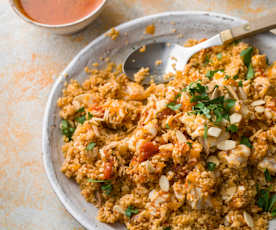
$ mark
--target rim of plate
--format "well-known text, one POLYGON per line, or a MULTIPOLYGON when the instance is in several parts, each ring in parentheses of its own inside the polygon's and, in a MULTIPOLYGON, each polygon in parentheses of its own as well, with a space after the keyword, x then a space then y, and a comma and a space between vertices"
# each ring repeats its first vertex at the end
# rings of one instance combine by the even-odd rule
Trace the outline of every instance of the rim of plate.
MULTIPOLYGON (((62 77, 58 77, 58 79, 54 83, 50 91, 47 102, 45 110, 43 119, 42 132, 42 146, 43 162, 47 177, 54 191, 61 202, 67 211, 84 227, 88 229, 91 229, 87 222, 83 218, 81 214, 77 212, 73 207, 71 207, 70 201, 66 196, 59 183, 56 176, 51 158, 50 146, 48 141, 50 136, 50 133, 48 129, 49 118, 53 97, 60 83, 63 79, 62 77)), ((136 24, 140 23, 161 17, 165 17, 181 15, 205 15, 211 17, 215 17, 223 19, 229 19, 240 23, 244 23, 247 21, 240 18, 231 16, 225 14, 205 11, 172 11, 168 12, 160 13, 134 19, 128 22, 126 22, 114 28, 119 31, 136 24)), ((105 35, 103 34, 98 37, 92 41, 77 54, 67 66, 59 76, 63 76, 74 66, 78 59, 91 49, 94 45, 104 39, 105 39, 105 35)))

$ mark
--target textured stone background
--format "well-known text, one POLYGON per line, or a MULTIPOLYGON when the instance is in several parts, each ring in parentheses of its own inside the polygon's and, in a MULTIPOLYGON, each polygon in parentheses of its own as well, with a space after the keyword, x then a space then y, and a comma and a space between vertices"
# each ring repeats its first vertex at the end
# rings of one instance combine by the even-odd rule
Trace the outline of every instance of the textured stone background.
POLYGON ((180 10, 199 10, 220 12, 249 19, 268 12, 270 8, 276 7, 276 0, 110 0, 101 16, 85 30, 78 34, 69 36, 57 36, 38 29, 25 23, 14 14, 9 7, 8 0, 0 0, 0 128, 1 132, 0 139, 0 230, 56 230, 76 230, 83 229, 65 210, 53 192, 45 175, 42 163, 41 138, 42 117, 48 94, 52 84, 56 77, 73 57, 87 44, 96 37, 111 27, 134 18, 165 11, 180 10))

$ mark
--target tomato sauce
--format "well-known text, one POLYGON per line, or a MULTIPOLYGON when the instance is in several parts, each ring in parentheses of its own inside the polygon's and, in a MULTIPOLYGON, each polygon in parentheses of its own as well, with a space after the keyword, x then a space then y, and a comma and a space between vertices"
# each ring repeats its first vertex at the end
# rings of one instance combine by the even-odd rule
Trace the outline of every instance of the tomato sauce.
POLYGON ((56 25, 70 23, 78 20, 86 16, 94 10, 101 4, 102 0, 18 0, 19 7, 24 14, 31 19, 40 23, 52 25, 56 25))

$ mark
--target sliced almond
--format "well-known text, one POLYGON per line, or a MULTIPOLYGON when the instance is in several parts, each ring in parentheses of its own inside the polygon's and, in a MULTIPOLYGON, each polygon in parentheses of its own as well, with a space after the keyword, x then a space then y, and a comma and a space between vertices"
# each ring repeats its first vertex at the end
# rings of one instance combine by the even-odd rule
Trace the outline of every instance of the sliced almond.
POLYGON ((240 97, 242 100, 246 100, 247 98, 247 96, 243 88, 241 87, 238 88, 240 97))
POLYGON ((119 213, 123 214, 126 212, 120 207, 122 206, 116 205, 113 207, 113 210, 119 213))
POLYGON ((220 135, 222 130, 220 128, 216 127, 210 127, 208 130, 208 136, 217 137, 220 135))
POLYGON ((230 122, 231 124, 235 124, 240 122, 242 118, 242 115, 238 113, 233 113, 230 117, 230 122))
POLYGON ((155 171, 155 169, 152 164, 148 159, 146 162, 145 160, 145 165, 148 172, 150 173, 154 173, 155 171))
POLYGON ((217 167, 220 163, 217 157, 215 156, 210 156, 209 158, 208 156, 207 162, 211 162, 215 164, 217 167))
POLYGON ((239 99, 235 91, 232 86, 228 85, 225 85, 225 86, 231 95, 232 96, 237 100, 239 100, 239 99))
POLYGON ((254 221, 251 215, 249 214, 245 211, 244 210, 243 215, 244 219, 246 223, 250 228, 254 228, 254 221))
POLYGON ((177 130, 176 130, 176 135, 177 139, 180 144, 183 144, 187 142, 187 140, 183 133, 181 131, 177 130))
POLYGON ((236 142, 232 140, 225 140, 223 141, 219 143, 218 142, 217 148, 220 150, 226 151, 234 149, 236 146, 236 142))
POLYGON ((256 106, 255 109, 256 112, 259 113, 263 113, 265 110, 266 109, 262 106, 256 106))
POLYGON ((170 186, 169 182, 166 176, 162 175, 159 180, 159 184, 161 189, 162 190, 166 192, 168 192, 170 187, 170 186))
POLYGON ((229 188, 225 191, 225 196, 223 196, 223 199, 227 201, 231 200, 235 193, 236 193, 237 189, 237 187, 235 186, 233 186, 229 188))
POLYGON ((157 192, 155 192, 157 191, 153 189, 149 194, 150 195, 148 195, 150 200, 153 201, 155 197, 157 192))
POLYGON ((265 104, 265 101, 263 100, 257 100, 253 102, 252 101, 251 106, 253 106, 253 107, 265 104))

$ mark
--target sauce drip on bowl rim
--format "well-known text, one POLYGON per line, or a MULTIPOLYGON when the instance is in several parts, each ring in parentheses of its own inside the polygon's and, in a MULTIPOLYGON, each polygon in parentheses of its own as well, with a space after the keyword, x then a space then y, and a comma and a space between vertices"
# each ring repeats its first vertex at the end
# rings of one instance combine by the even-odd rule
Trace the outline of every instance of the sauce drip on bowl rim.
POLYGON ((43 24, 54 25, 58 25, 70 23, 74 22, 83 18, 88 15, 92 12, 97 9, 97 7, 101 4, 103 0, 17 0, 17 3, 22 13, 29 18, 35 21, 43 24))

